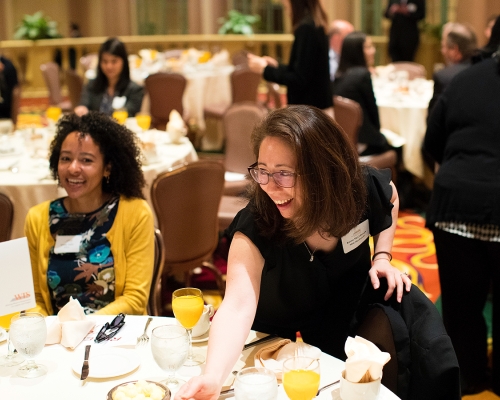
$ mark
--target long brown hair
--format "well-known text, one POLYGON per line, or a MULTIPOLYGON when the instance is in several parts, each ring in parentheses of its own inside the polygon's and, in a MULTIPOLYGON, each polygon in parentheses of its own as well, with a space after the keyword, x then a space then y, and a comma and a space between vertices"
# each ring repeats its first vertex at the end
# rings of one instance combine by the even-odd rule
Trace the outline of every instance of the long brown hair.
POLYGON ((327 33, 328 27, 328 17, 319 0, 290 0, 291 9, 292 13, 292 24, 294 29, 298 28, 297 27, 305 17, 309 15, 313 20, 316 26, 322 26, 327 33))
POLYGON ((256 182, 252 182, 251 188, 249 193, 257 215, 256 222, 261 234, 269 238, 283 238, 283 235, 299 243, 317 231, 335 237, 342 237, 358 224, 365 210, 366 200, 366 190, 362 169, 358 161, 358 156, 341 128, 328 116, 322 111, 312 106, 294 105, 271 112, 254 131, 251 138, 254 153, 257 160, 262 141, 267 137, 275 137, 284 141, 293 151, 297 159, 296 171, 298 175, 296 185, 301 184, 303 198, 301 204, 292 220, 283 218, 274 203, 256 182))

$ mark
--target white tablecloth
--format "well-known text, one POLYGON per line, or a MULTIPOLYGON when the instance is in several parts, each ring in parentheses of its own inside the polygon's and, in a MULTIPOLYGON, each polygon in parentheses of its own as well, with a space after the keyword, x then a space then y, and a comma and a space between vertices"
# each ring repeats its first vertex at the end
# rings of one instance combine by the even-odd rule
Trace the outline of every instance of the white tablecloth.
MULTIPOLYGON (((141 360, 140 366, 135 370, 127 374, 114 378, 88 378, 83 385, 79 375, 73 371, 71 366, 75 361, 83 363, 83 349, 86 343, 82 342, 74 351, 68 350, 58 344, 46 346, 38 357, 36 361, 47 366, 49 371, 46 376, 33 379, 18 378, 15 374, 17 367, 5 368, 0 368, 0 399, 5 400, 64 400, 69 398, 73 400, 105 400, 109 390, 120 383, 141 379, 157 381, 165 378, 167 374, 158 367, 151 354, 150 343, 135 350, 139 352, 141 360)), ((339 379, 344 363, 328 355, 323 354, 320 361, 321 375, 320 387, 339 379)), ((126 323, 137 332, 141 333, 146 321, 146 316, 126 316, 126 323)), ((186 380, 193 376, 199 375, 203 371, 204 365, 197 367, 182 367, 177 375, 186 380)), ((243 352, 235 368, 239 369, 242 362, 249 366, 253 365, 253 358, 258 346, 243 352)), ((340 400, 338 385, 324 391, 320 394, 319 399, 340 400)), ((163 317, 155 317, 147 331, 150 337, 152 328, 165 324, 174 324, 175 320, 163 317)), ((378 400, 394 400, 399 398, 383 386, 378 400)), ((194 344, 195 351, 206 353, 207 342, 194 344)), ((96 318, 98 325, 111 320, 112 316, 98 316, 90 318, 96 318)), ((287 396, 280 384, 278 395, 278 400, 286 400, 287 396)), ((247 342, 253 341, 256 337, 264 335, 251 332, 247 342)), ((4 342, 0 347, 0 355, 4 355, 7 347, 4 342)), ((89 359, 90 371, 92 371, 92 348, 89 359)), ((125 346, 133 351, 133 346, 125 346)), ((93 347, 101 345, 92 343, 93 347)))
MULTIPOLYGON (((48 162, 45 158, 33 158, 25 147, 19 149, 16 155, 6 155, 0 156, 0 191, 8 196, 14 204, 14 218, 11 239, 24 237, 24 222, 28 211, 31 207, 44 201, 66 196, 66 192, 61 188, 49 177, 48 162)), ((162 144, 158 146, 159 161, 143 167, 146 182, 146 186, 143 192, 151 207, 150 194, 151 184, 158 174, 174 166, 187 162, 195 161, 199 158, 194 148, 188 138, 183 138, 180 144, 162 144)))

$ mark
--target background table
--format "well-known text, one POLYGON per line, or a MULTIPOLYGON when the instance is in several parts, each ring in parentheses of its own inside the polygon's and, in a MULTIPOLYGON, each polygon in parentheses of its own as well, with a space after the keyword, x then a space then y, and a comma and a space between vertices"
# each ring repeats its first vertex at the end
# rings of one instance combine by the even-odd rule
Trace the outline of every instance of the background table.
MULTIPOLYGON (((17 367, 7 368, 0 368, 0 392, 2 400, 60 400, 68 398, 75 400, 105 400, 109 390, 120 383, 141 379, 157 381, 165 378, 167 374, 158 367, 151 354, 150 342, 146 345, 137 349, 141 359, 141 364, 137 369, 125 375, 109 379, 99 379, 89 378, 83 385, 79 375, 72 370, 71 366, 75 358, 81 358, 83 364, 83 349, 86 342, 82 342, 74 351, 66 349, 59 344, 46 346, 36 360, 48 367, 49 371, 46 376, 33 379, 18 378, 15 374, 17 367)), ((321 386, 328 384, 339 379, 344 363, 328 355, 323 354, 320 361, 321 367, 321 386)), ((243 352, 235 368, 240 369, 243 365, 252 366, 255 353, 259 347, 257 346, 243 352)), ((127 316, 126 322, 138 333, 142 333, 147 317, 143 316, 127 316)), ((186 380, 203 372, 204 365, 197 367, 183 367, 178 371, 178 376, 186 380)), ((176 323, 174 319, 163 317, 155 317, 148 330, 150 338, 152 328, 160 325, 176 323)), ((338 384, 331 389, 327 389, 320 394, 319 399, 340 399, 338 395, 338 384)), ((378 400, 394 400, 399 398, 383 386, 378 400)), ((206 353, 207 342, 194 344, 195 351, 206 353)), ((113 316, 96 316, 96 321, 100 324, 111 320, 113 316)), ((264 337, 262 333, 250 332, 247 342, 253 341, 257 337, 264 337)), ((286 395, 282 386, 279 386, 278 400, 287 400, 286 395)), ((0 346, 0 355, 5 355, 7 346, 4 341, 0 346)), ((92 367, 92 349, 89 361, 91 371, 92 367)), ((55 317, 49 317, 46 323, 50 324, 50 319, 55 317)))

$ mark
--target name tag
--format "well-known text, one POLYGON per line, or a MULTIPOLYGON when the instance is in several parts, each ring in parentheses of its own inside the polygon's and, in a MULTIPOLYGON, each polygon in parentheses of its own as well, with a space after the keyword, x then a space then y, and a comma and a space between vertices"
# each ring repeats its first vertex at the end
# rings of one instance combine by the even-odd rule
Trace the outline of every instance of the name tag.
POLYGON ((82 240, 83 235, 58 235, 56 238, 56 243, 54 249, 54 254, 74 253, 78 253, 80 250, 80 244, 82 240))
POLYGON ((347 234, 341 238, 342 243, 345 255, 346 254, 356 248, 362 243, 369 237, 369 223, 367 219, 354 228, 347 234))

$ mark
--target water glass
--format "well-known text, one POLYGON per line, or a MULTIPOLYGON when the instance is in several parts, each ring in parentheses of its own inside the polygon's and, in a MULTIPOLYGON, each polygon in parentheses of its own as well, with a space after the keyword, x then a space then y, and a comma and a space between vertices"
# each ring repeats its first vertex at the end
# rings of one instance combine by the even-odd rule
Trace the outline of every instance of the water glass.
POLYGON ((278 389, 277 380, 274 372, 268 369, 259 367, 248 367, 239 371, 236 377, 234 385, 235 400, 276 400, 278 393, 278 389))
MULTIPOLYGON (((24 362, 24 358, 19 354, 14 352, 14 347, 13 347, 9 336, 7 340, 7 354, 0 357, 0 367, 10 367, 18 365, 24 362)), ((11 318, 18 313, 13 313, 6 315, 0 317, 0 327, 4 328, 8 332, 10 327, 11 318)))
POLYGON ((18 376, 26 378, 35 378, 47 374, 47 368, 40 364, 35 363, 34 358, 40 354, 45 344, 47 335, 47 330, 44 316, 42 314, 29 312, 14 316, 11 321, 10 332, 10 337, 17 351, 27 359, 27 364, 21 367, 17 372, 18 376))
POLYGON ((174 376, 177 370, 183 365, 187 358, 189 350, 189 336, 187 331, 184 327, 176 325, 165 325, 154 328, 152 332, 151 348, 154 359, 160 368, 170 374, 165 381, 160 382, 173 391, 186 382, 174 376))
POLYGON ((290 400, 310 400, 316 397, 320 382, 320 369, 319 360, 308 357, 292 357, 284 361, 283 366, 283 385, 287 395, 290 400))

